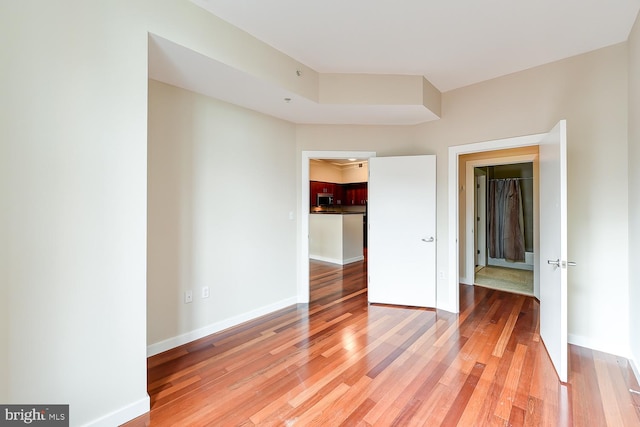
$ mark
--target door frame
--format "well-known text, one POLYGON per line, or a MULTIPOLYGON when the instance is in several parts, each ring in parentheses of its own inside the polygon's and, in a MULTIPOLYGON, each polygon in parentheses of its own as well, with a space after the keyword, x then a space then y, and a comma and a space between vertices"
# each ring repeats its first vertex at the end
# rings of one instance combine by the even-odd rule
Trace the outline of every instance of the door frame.
POLYGON ((472 256, 474 260, 474 280, 475 278, 475 272, 478 266, 486 267, 487 263, 486 222, 486 193, 487 175, 475 175, 475 167, 473 177, 474 181, 473 206, 473 218, 472 218, 474 229, 474 244, 472 256))
POLYGON ((311 159, 347 159, 351 158, 368 159, 372 157, 376 157, 376 152, 372 151, 302 151, 301 156, 301 169, 300 190, 301 197, 299 208, 299 232, 298 236, 301 250, 298 253, 298 270, 297 303, 309 303, 310 298, 309 281, 309 200, 310 196, 309 179, 309 163, 311 159))
POLYGON ((448 301, 438 301, 438 307, 454 313, 459 313, 459 280, 460 276, 459 255, 459 220, 460 216, 459 207, 459 192, 463 189, 460 185, 466 185, 459 182, 459 155, 489 151, 539 145, 540 140, 548 133, 540 133, 531 135, 500 139, 448 147, 448 262, 447 287, 448 301))

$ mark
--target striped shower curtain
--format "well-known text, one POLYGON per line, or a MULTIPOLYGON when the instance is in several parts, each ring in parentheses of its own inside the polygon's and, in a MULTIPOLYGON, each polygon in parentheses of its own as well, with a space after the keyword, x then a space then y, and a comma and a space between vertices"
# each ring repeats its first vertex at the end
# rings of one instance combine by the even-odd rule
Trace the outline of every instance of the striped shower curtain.
POLYGON ((500 258, 512 261, 525 261, 524 227, 522 203, 519 179, 495 179, 489 181, 489 199, 488 203, 489 215, 489 253, 492 258, 500 258))

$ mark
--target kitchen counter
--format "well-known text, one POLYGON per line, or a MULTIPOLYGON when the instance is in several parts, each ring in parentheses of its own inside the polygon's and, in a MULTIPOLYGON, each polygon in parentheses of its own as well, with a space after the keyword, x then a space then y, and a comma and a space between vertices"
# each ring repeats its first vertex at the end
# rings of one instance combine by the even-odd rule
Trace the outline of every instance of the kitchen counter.
POLYGON ((364 259, 363 250, 363 219, 364 213, 360 212, 314 212, 309 217, 309 258, 318 260, 343 265, 359 261, 364 259))

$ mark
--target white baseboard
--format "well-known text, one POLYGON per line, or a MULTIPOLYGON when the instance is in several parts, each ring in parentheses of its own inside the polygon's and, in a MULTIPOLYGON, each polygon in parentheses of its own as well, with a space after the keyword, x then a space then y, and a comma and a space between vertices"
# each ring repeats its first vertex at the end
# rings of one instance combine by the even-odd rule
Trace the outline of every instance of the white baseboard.
POLYGON ((330 258, 328 257, 310 254, 308 258, 319 261, 332 263, 335 264, 342 265, 342 260, 334 258, 330 258))
POLYGON ((105 415, 89 423, 85 424, 86 427, 112 427, 121 425, 150 411, 150 399, 148 395, 147 396, 122 408, 105 415))
POLYGON ((578 346, 622 357, 631 360, 631 355, 630 349, 616 348, 607 347, 601 343, 580 335, 572 334, 568 334, 568 343, 578 346))
POLYGON ((308 258, 315 260, 325 262, 341 265, 344 265, 364 260, 364 256, 362 255, 355 257, 344 259, 331 258, 317 255, 310 254, 308 258))
POLYGON ((221 331, 259 317, 287 307, 297 303, 297 297, 292 297, 257 309, 252 311, 228 318, 207 326, 176 336, 147 346, 147 357, 149 357, 207 336, 221 331))
POLYGON ((342 263, 344 265, 360 261, 364 260, 364 256, 362 255, 356 257, 344 259, 342 263))
POLYGON ((517 269, 528 270, 534 270, 534 252, 525 252, 525 262, 516 262, 508 261, 504 259, 499 259, 488 257, 487 265, 517 269))
POLYGON ((630 364, 632 371, 634 374, 636 378, 636 380, 640 385, 640 372, 638 369, 637 365, 634 360, 635 359, 630 359, 630 364))

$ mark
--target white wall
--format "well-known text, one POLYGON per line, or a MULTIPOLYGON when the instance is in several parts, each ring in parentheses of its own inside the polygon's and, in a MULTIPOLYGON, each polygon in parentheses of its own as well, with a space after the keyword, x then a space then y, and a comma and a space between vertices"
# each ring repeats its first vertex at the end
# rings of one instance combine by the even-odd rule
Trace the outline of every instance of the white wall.
POLYGON ((636 368, 640 370, 640 265, 638 261, 640 257, 640 166, 640 115, 640 17, 637 18, 630 36, 628 44, 629 54, 629 162, 629 247, 630 269, 629 286, 630 338, 631 350, 636 368))
MULTIPOLYGON (((448 225, 449 217, 447 191, 447 150, 449 146, 545 132, 551 129, 562 118, 568 119, 569 193, 569 257, 580 265, 569 272, 569 332, 574 342, 621 355, 628 354, 628 277, 627 232, 628 228, 627 143, 627 51, 625 43, 572 58, 453 91, 443 94, 442 120, 413 127, 321 126, 307 125, 298 127, 298 150, 376 150, 378 155, 436 154, 438 158, 437 168, 438 236, 438 271, 448 271, 448 225)), ((448 279, 438 279, 438 302, 444 306, 449 304, 448 279)))
POLYGON ((204 328, 205 334, 229 325, 236 318, 252 312, 259 314, 296 302, 295 264, 296 252, 296 223, 288 214, 296 211, 295 172, 295 125, 158 82, 149 80, 148 211, 148 344, 153 345, 169 339, 164 349, 180 344, 179 336, 186 334, 192 339, 194 331, 204 328), (188 288, 194 292, 193 304, 183 304, 183 294, 188 288), (210 298, 201 298, 202 286, 210 287, 210 298))
MULTIPOLYGON (((25 0, 0 4, 0 61, 2 65, 1 140, 2 180, 3 225, 0 305, 0 400, 8 403, 43 402, 71 404, 71 425, 117 425, 149 409, 146 380, 147 83, 147 40, 150 32, 265 79, 273 80, 287 89, 312 98, 317 97, 317 73, 185 0, 113 0, 101 2, 25 0), (288 69, 303 69, 306 79, 297 79, 288 69)), ((284 234, 281 241, 270 241, 270 248, 291 248, 295 237, 284 234)), ((286 279, 296 273, 293 258, 280 273, 286 279)), ((279 229, 281 217, 269 210, 265 217, 279 229)), ((266 243, 259 236, 249 254, 265 249, 266 243)), ((287 180, 288 186, 269 189, 286 195, 294 181, 287 180)), ((269 298, 282 298, 285 291, 277 289, 269 298)), ((280 166, 287 174, 294 162, 280 166)), ((266 286, 256 298, 271 292, 266 286)), ((242 220, 250 215, 244 212, 237 215, 242 220)), ((273 256, 279 266, 280 255, 273 256)))
POLYGON ((0 11, 2 82, 2 124, 6 161, 3 179, 10 183, 0 197, 8 225, 6 274, 8 315, 8 339, 1 344, 8 355, 8 380, 2 403, 70 403, 71 425, 86 424, 119 409, 136 413, 148 406, 145 365, 146 167, 146 36, 140 29, 135 9, 126 13, 128 0, 104 2, 1 2, 0 11))
MULTIPOLYGON (((9 359, 9 327, 10 323, 9 288, 9 266, 8 262, 9 250, 9 242, 8 238, 9 226, 9 222, 8 211, 3 203, 0 203, 0 243, 0 277, 0 402, 5 402, 9 401, 9 374, 10 370, 9 359)), ((9 182, 9 141, 5 138, 0 138, 0 197, 8 196, 9 182)), ((7 108, 9 103, 4 102, 0 102, 0 129, 6 129, 6 119, 8 116, 7 108)), ((2 47, 0 47, 0 57, 2 57, 2 47)))

